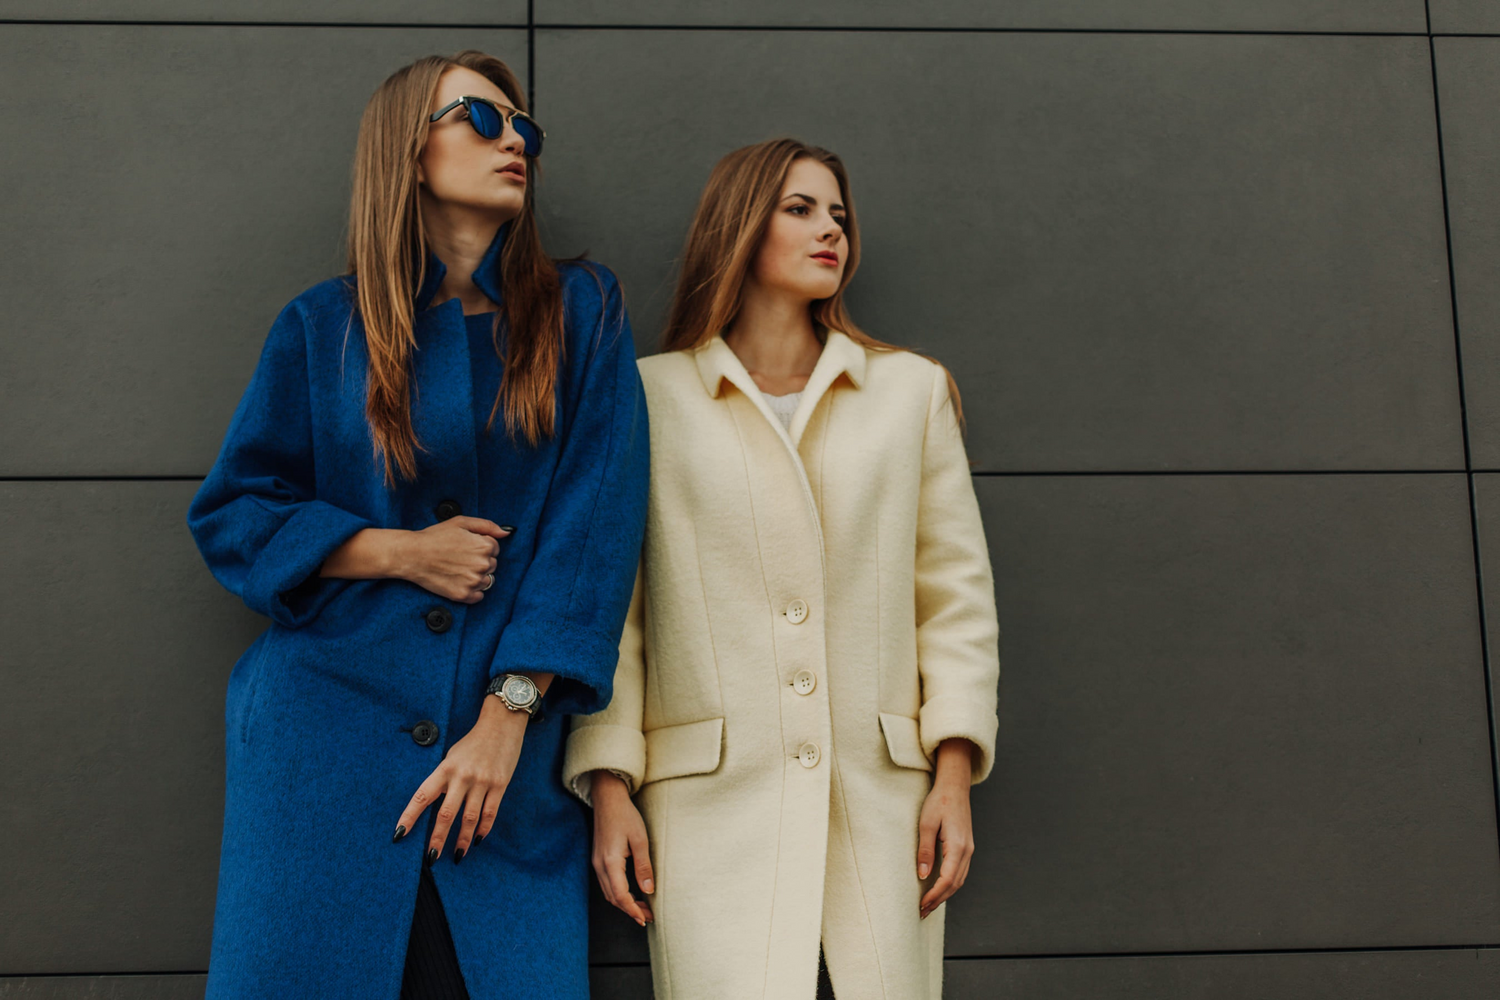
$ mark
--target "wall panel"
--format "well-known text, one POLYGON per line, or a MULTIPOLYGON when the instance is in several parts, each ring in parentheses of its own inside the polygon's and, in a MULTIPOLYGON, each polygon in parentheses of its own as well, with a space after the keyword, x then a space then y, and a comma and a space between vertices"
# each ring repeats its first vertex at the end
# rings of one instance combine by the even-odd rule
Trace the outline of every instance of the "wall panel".
POLYGON ((653 351, 672 289, 673 266, 700 190, 717 158, 737 146, 788 133, 837 150, 849 164, 865 254, 850 293, 855 319, 877 338, 927 349, 956 370, 970 421, 970 452, 981 470, 1455 469, 1464 466, 1427 41, 1407 38, 666 31, 538 31, 536 44, 538 113, 549 129, 549 173, 541 189, 551 247, 562 255, 588 250, 621 273, 642 353, 653 351))
POLYGON ((265 623, 219 587, 202 564, 184 521, 195 482, 7 483, 0 485, 0 636, 5 637, 0 687, 0 840, 0 898, 8 915, 0 924, 0 974, 201 971, 207 964, 222 819, 224 690, 230 668, 265 623))
POLYGON ((1500 92, 1500 38, 1439 38, 1434 42, 1442 124, 1442 134, 1459 336, 1462 345, 1465 404, 1473 466, 1479 469, 1500 469, 1500 123, 1495 114, 1496 94, 1500 92))
POLYGON ((1232 956, 1160 956, 1127 958, 948 962, 945 971, 945 995, 957 997, 1004 997, 1019 1000, 1261 1000, 1461 1000, 1491 1000, 1500 990, 1500 958, 1493 949, 1232 956))
POLYGON ((1000 3, 977 0, 936 0, 924 4, 905 0, 827 0, 811 5, 792 0, 760 0, 756 3, 708 4, 687 0, 535 0, 536 22, 547 25, 708 25, 747 26, 910 27, 1047 30, 1324 31, 1425 32, 1424 5, 1418 0, 1262 0, 1252 3, 1221 0, 1012 0, 1000 3))
POLYGON ((1431 30, 1435 33, 1500 33, 1500 6, 1490 0, 1429 0, 1431 30))
POLYGON ((14 979, 0 978, 0 1000, 201 1000, 206 986, 206 975, 144 975, 133 976, 72 977, 68 976, 19 978, 14 979))
POLYGON ((212 4, 197 0, 0 0, 0 18, 98 22, 134 21, 149 22, 260 22, 446 24, 527 26, 527 0, 422 0, 421 4, 402 0, 213 0, 212 4))
POLYGON ((359 117, 371 92, 388 74, 416 57, 477 46, 503 57, 525 78, 526 33, 515 31, 332 28, 0 25, 0 134, 27 139, 0 144, 0 186, 12 200, 0 220, 0 297, 10 305, 0 320, 0 423, 7 431, 0 475, 204 475, 211 462, 276 313, 301 290, 343 270, 349 174, 359 117))
POLYGON ((978 486, 998 582, 1002 661, 1000 741, 995 774, 974 792, 977 856, 968 883, 950 906, 946 951, 954 956, 1382 947, 1500 942, 1500 870, 1466 485, 1463 476, 983 477, 978 486))

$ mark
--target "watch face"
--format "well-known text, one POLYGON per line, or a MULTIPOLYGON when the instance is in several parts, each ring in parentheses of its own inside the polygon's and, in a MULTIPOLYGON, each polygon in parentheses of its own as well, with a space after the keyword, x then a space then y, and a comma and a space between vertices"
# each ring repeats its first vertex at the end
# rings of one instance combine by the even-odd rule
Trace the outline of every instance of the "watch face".
POLYGON ((536 698, 537 690, 534 683, 528 678, 517 676, 513 676, 506 679, 503 685, 502 692, 507 700, 517 707, 528 707, 536 698))

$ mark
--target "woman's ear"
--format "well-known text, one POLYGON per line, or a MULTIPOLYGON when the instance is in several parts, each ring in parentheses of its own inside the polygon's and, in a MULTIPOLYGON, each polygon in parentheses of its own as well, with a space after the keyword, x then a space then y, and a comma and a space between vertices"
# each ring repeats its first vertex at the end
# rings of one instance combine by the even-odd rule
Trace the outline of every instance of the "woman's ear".
POLYGON ((425 186, 425 172, 420 161, 416 164, 417 168, 416 178, 419 186, 425 186))

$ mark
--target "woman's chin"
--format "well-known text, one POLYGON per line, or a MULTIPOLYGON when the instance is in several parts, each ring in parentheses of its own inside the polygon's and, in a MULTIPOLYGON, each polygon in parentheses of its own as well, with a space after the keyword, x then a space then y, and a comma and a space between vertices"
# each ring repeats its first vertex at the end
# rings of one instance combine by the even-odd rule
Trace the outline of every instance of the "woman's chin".
POLYGON ((495 222, 502 224, 520 216, 524 206, 524 192, 518 191, 494 193, 464 201, 463 207, 467 210, 495 222))
POLYGON ((802 289, 804 296, 814 301, 828 299, 838 292, 839 281, 820 280, 815 282, 810 282, 802 289))

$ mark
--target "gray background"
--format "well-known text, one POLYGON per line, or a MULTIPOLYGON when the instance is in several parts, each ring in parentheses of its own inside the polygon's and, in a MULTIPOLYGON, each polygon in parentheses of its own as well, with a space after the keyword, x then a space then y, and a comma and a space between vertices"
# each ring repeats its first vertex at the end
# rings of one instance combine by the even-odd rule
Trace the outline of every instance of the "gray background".
MULTIPOLYGON (((622 276, 642 355, 654 351, 681 239, 707 172, 727 149, 784 133, 829 146, 847 160, 865 238, 865 264, 850 293, 855 316, 876 337, 928 350, 954 368, 970 419, 969 444, 998 583, 1003 669, 999 765, 974 798, 979 847, 972 876, 948 912, 948 996, 1057 998, 1494 997, 1500 990, 1500 848, 1488 642, 1500 611, 1500 490, 1500 4, 1490 0, 845 0, 702 3, 683 0, 321 0, 0 0, 0 618, 0 997, 145 999, 200 996, 208 949, 222 802, 222 696, 230 665, 263 624, 213 584, 182 523, 277 309, 304 287, 340 270, 350 157, 360 108, 381 78, 415 56, 479 46, 527 76, 550 139, 541 191, 548 246, 560 256, 588 250, 622 276)), ((592 955, 599 998, 649 997, 643 937, 596 897, 592 955)))

